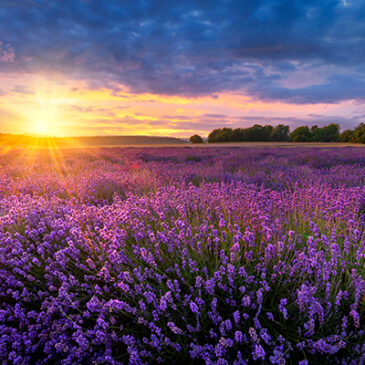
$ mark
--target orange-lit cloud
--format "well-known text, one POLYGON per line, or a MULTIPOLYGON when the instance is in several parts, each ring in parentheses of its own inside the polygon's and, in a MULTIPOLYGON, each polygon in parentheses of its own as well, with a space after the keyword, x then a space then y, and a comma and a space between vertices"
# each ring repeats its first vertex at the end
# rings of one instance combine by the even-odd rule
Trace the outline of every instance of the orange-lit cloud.
POLYGON ((60 73, 36 74, 10 74, 2 75, 0 109, 1 132, 43 134, 59 136, 92 135, 163 135, 187 137, 194 133, 206 135, 214 128, 225 126, 240 127, 256 124, 274 124, 284 123, 294 127, 297 123, 320 124, 331 122, 339 122, 352 127, 361 111, 360 106, 351 100, 336 104, 292 104, 259 100, 237 92, 222 92, 210 96, 190 97, 161 95, 149 93, 132 93, 122 85, 118 85, 118 92, 109 88, 91 88, 86 82, 66 77, 60 73), (340 117, 345 109, 348 118, 340 117))

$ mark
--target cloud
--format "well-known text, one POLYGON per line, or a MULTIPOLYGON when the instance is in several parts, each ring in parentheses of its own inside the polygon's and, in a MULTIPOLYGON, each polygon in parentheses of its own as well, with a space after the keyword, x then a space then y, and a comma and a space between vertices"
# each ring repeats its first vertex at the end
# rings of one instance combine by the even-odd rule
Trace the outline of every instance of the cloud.
POLYGON ((28 86, 22 85, 14 85, 14 87, 10 90, 14 93, 21 94, 32 94, 33 92, 28 86))
POLYGON ((219 114, 205 113, 203 116, 208 118, 217 119, 227 118, 228 117, 224 114, 219 114))
POLYGON ((31 1, 20 0, 15 2, 5 1, 0 12, 0 33, 4 38, 0 51, 0 71, 6 72, 10 67, 21 72, 36 72, 53 69, 67 75, 84 79, 93 88, 108 87, 117 95, 120 85, 126 86, 134 93, 144 92, 192 97, 230 91, 240 92, 261 99, 283 101, 293 103, 334 103, 350 99, 364 100, 365 68, 364 48, 365 36, 365 0, 352 1, 252 0, 242 1, 238 0, 182 1, 173 6, 165 0, 139 2, 110 0, 106 1, 93 0, 31 1), (303 69, 307 72, 302 78, 314 82, 304 87, 288 87, 285 82, 289 76, 303 69), (318 85, 317 77, 325 67, 331 70, 318 85))
POLYGON ((15 54, 14 50, 10 44, 9 43, 5 43, 2 41, 0 41, 0 62, 7 63, 13 63, 15 60, 15 54))
POLYGON ((354 100, 365 101, 365 75, 359 74, 338 75, 332 74, 319 84, 316 83, 312 85, 304 87, 290 88, 284 87, 279 83, 266 78, 265 82, 258 82, 250 84, 249 88, 248 88, 250 95, 255 95, 262 100, 267 100, 269 101, 275 99, 289 103, 302 104, 331 103, 337 103, 341 101, 354 100))

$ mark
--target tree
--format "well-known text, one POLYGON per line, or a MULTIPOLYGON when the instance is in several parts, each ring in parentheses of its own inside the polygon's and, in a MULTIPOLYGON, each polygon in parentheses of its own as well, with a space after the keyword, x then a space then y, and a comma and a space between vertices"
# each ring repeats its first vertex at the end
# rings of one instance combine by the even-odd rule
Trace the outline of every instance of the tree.
POLYGON ((364 123, 360 123, 354 130, 354 142, 359 143, 365 143, 365 125, 364 123))
POLYGON ((338 124, 332 123, 322 128, 323 132, 323 137, 322 141, 325 142, 335 142, 339 141, 340 132, 339 134, 339 132, 340 128, 338 124))
POLYGON ((216 129, 211 132, 208 137, 208 141, 209 143, 224 142, 228 142, 232 141, 232 134, 233 132, 231 128, 223 128, 219 129, 216 129))
POLYGON ((246 129, 244 128, 237 128, 232 131, 232 141, 239 142, 243 142, 247 140, 247 136, 246 129))
POLYGON ((195 144, 204 143, 204 142, 201 136, 200 136, 196 134, 192 136, 191 136, 189 140, 190 140, 190 142, 195 144))
POLYGON ((208 136, 208 143, 213 143, 218 142, 218 136, 221 130, 222 129, 214 129, 208 136))
POLYGON ((255 125, 246 129, 247 135, 247 141, 270 141, 273 128, 273 127, 268 125, 264 126, 263 126, 256 124, 255 125))
POLYGON ((354 131, 347 129, 341 133, 340 137, 339 137, 341 142, 354 142, 354 131))
POLYGON ((232 134, 233 130, 230 128, 222 128, 218 136, 218 142, 230 142, 232 139, 232 134))
POLYGON ((266 125, 262 127, 262 132, 261 141, 271 141, 271 137, 274 129, 274 127, 270 125, 266 125))
POLYGON ((308 126, 302 126, 297 128, 292 132, 290 134, 290 141, 295 142, 307 142, 311 141, 312 137, 312 135, 311 131, 308 126))
POLYGON ((289 139, 289 126, 279 124, 272 130, 271 139, 273 141, 279 142, 280 141, 288 141, 289 139))
POLYGON ((339 128, 340 128, 338 124, 332 123, 328 125, 320 128, 316 125, 311 127, 312 139, 313 142, 335 142, 339 141, 339 135, 340 137, 339 128))
POLYGON ((315 125, 311 127, 311 133, 312 135, 311 140, 314 142, 319 142, 323 141, 324 137, 324 129, 322 128, 320 128, 316 125, 315 125))

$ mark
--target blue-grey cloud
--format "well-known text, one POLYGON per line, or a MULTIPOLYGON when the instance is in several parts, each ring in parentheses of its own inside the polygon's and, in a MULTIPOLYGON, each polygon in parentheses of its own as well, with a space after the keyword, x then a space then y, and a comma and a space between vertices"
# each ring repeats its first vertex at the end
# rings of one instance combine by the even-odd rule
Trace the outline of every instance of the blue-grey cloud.
POLYGON ((89 0, 21 0, 13 1, 3 0, 0 13, 0 71, 29 72, 51 69, 57 70, 69 75, 86 79, 91 87, 107 86, 117 93, 119 83, 128 86, 132 92, 148 92, 173 95, 195 96, 218 93, 224 91, 241 91, 259 98, 299 103, 337 102, 350 99, 365 100, 365 0, 326 0, 322 1, 282 0, 185 0, 172 5, 170 1, 164 0, 149 1, 89 0), (289 87, 284 83, 290 75, 305 69, 313 75, 313 83, 303 87, 289 87), (328 73, 319 84, 315 77, 328 65, 328 73))

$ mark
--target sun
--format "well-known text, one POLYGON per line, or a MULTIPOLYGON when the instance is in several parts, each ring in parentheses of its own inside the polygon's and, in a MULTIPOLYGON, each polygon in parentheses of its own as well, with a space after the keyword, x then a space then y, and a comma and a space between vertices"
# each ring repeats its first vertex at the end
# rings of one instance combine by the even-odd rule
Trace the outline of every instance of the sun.
POLYGON ((26 117, 28 121, 28 133, 42 136, 53 137, 59 136, 62 132, 64 124, 64 114, 65 104, 69 102, 65 90, 59 88, 59 84, 44 76, 38 76, 33 81, 33 92, 28 101, 26 109, 26 117))
POLYGON ((42 120, 40 121, 36 121, 34 127, 34 131, 35 133, 40 135, 44 135, 48 134, 47 122, 46 122, 42 120))
POLYGON ((58 126, 60 122, 60 106, 55 101, 48 98, 44 98, 34 105, 28 118, 29 120, 29 128, 31 133, 44 136, 54 136, 59 133, 57 133, 58 126))
POLYGON ((30 125, 31 133, 42 136, 51 136, 55 134, 55 125, 56 119, 54 113, 44 112, 37 110, 38 111, 34 111, 34 113, 32 117, 31 116, 30 125))

